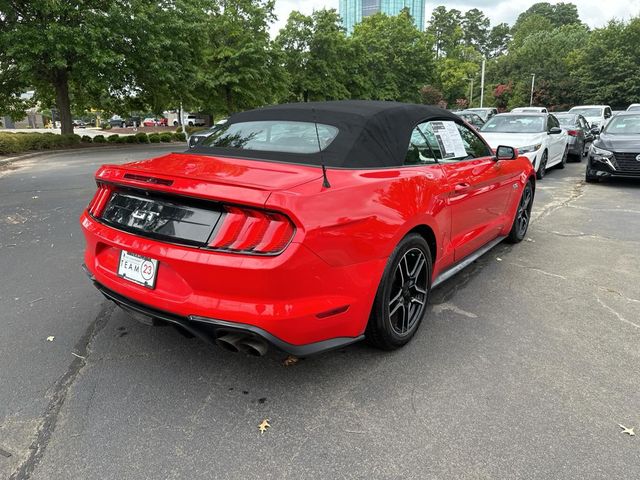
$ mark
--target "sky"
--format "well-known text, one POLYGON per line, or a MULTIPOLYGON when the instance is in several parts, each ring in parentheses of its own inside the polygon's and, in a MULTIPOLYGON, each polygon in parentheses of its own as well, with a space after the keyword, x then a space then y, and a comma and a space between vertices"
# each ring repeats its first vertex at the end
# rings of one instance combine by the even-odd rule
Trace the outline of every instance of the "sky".
MULTIPOLYGON (((441 5, 446 5, 448 9, 455 8, 463 12, 476 7, 481 10, 490 18, 492 26, 504 22, 512 25, 520 13, 539 0, 476 0, 434 1, 426 0, 426 19, 430 19, 432 8, 441 5)), ((632 16, 640 15, 640 0, 578 0, 571 2, 571 0, 564 1, 577 4, 580 18, 591 27, 603 26, 610 18, 627 19, 632 16)), ((303 1, 283 0, 276 0, 275 10, 278 20, 271 28, 271 33, 273 37, 285 23, 289 14, 292 10, 297 10, 309 15, 314 9, 331 8, 338 10, 339 0, 307 0, 303 1)), ((545 0, 552 4, 560 2, 552 0, 545 0)))

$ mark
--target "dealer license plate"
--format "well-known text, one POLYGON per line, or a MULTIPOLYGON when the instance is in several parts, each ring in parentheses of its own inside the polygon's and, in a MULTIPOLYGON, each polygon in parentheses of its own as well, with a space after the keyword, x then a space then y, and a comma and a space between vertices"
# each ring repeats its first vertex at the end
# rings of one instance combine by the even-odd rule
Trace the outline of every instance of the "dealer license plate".
POLYGON ((158 269, 158 261, 153 259, 132 253, 123 250, 120 254, 118 269, 118 275, 121 277, 149 288, 154 288, 158 269))

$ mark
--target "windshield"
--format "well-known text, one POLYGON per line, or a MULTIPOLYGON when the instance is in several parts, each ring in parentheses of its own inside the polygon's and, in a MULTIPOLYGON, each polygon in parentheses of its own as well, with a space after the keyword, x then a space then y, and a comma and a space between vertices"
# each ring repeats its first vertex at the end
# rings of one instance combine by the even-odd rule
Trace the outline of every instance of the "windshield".
POLYGON ((629 107, 628 107, 627 111, 640 111, 640 105, 634 105, 629 107))
POLYGON ((317 124, 309 122, 287 121, 254 121, 220 125, 221 126, 199 145, 206 147, 232 148, 244 150, 255 150, 277 152, 311 154, 325 149, 334 139, 338 133, 338 129, 333 126, 322 124, 317 124))
POLYGON ((481 128, 480 132, 491 133, 540 133, 545 131, 545 117, 541 116, 527 115, 508 115, 500 116, 500 115, 492 118, 481 128))
POLYGON ((594 107, 596 108, 591 107, 587 108, 575 108, 575 107, 571 109, 572 114, 573 113, 580 114, 586 117, 601 117, 603 114, 603 110, 602 108, 594 107))
POLYGON ((573 115, 556 115, 556 117, 562 127, 569 127, 576 126, 576 117, 573 115))
POLYGON ((640 135, 640 114, 636 115, 623 115, 614 117, 607 125, 604 132, 611 135, 640 135))

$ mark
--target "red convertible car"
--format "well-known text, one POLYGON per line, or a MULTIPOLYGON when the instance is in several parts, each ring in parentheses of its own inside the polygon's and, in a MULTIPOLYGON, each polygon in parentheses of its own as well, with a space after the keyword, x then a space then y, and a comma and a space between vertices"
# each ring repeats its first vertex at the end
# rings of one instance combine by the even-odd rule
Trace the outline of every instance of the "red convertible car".
POLYGON ((434 107, 387 102, 345 101, 280 105, 239 113, 193 149, 148 160, 101 167, 96 175, 97 193, 80 219, 86 241, 85 268, 98 290, 140 320, 153 324, 167 322, 231 350, 262 355, 269 345, 301 357, 365 339, 384 350, 404 346, 417 330, 426 311, 430 291, 504 239, 518 243, 526 235, 535 188, 535 173, 530 162, 511 147, 499 147, 494 153, 478 133, 456 115, 434 107))

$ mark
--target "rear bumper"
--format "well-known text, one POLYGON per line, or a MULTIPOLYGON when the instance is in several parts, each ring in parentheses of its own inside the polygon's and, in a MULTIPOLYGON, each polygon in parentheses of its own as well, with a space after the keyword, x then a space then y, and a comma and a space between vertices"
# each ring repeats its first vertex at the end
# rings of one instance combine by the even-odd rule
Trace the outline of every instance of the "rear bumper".
POLYGON ((301 357, 305 357, 343 347, 364 339, 364 335, 353 338, 346 337, 330 339, 304 345, 293 345, 278 338, 266 331, 256 326, 196 316, 184 317, 165 312, 129 299, 110 290, 94 280, 95 287, 107 298, 126 311, 140 314, 179 326, 195 336, 210 343, 215 343, 215 339, 225 334, 235 332, 258 336, 273 346, 289 354, 301 357))
POLYGON ((84 262, 88 273, 102 292, 117 303, 138 306, 172 319, 192 325, 207 324, 212 327, 234 328, 252 332, 285 351, 293 353, 300 347, 305 355, 355 342, 362 338, 386 259, 379 259, 351 265, 335 267, 326 263, 302 244, 293 243, 280 255, 268 257, 229 254, 171 244, 137 236, 104 225, 85 213, 81 216, 81 224, 86 243, 84 262), (118 259, 121 249, 159 261, 157 281, 153 290, 117 276, 118 259))

